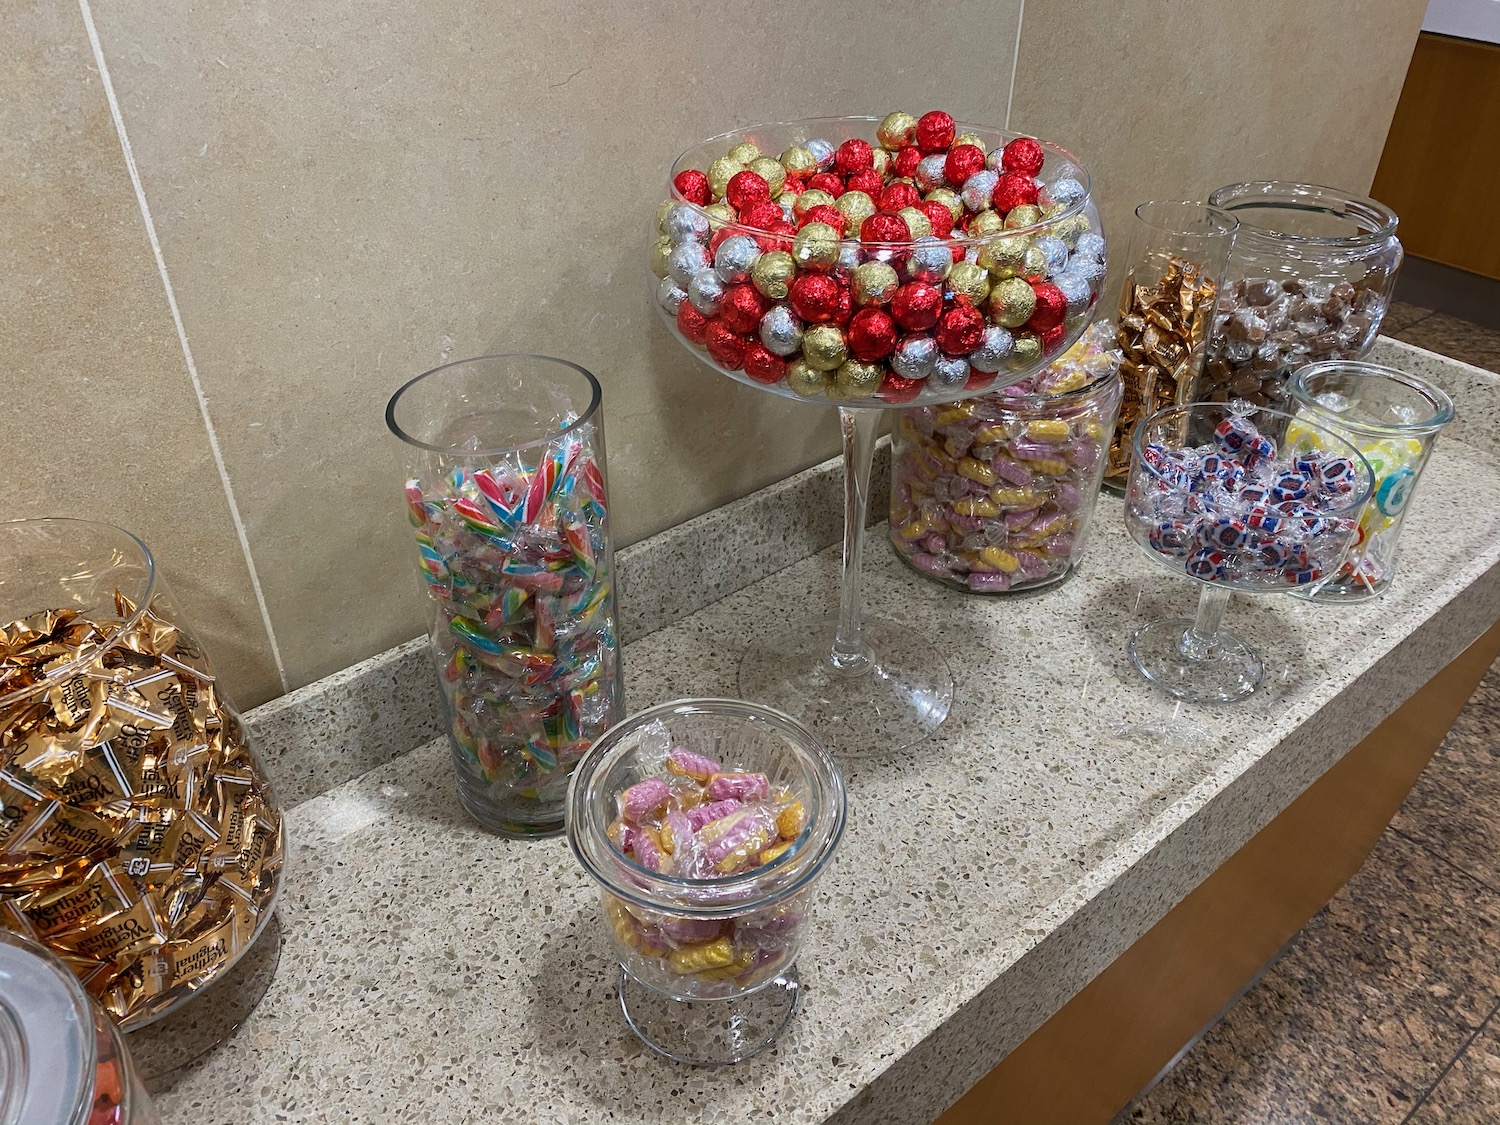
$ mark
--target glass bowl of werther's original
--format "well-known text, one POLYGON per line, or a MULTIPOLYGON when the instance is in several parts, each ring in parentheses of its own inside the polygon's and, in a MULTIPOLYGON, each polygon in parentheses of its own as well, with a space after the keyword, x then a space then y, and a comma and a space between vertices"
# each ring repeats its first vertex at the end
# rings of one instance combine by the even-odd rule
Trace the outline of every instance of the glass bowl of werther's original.
POLYGON ((126 1031, 146 1025, 189 1001, 241 958, 270 919, 281 881, 284 840, 280 807, 236 710, 225 696, 202 648, 188 630, 145 543, 117 527, 71 519, 39 519, 0 524, 0 924, 46 944, 126 1031))

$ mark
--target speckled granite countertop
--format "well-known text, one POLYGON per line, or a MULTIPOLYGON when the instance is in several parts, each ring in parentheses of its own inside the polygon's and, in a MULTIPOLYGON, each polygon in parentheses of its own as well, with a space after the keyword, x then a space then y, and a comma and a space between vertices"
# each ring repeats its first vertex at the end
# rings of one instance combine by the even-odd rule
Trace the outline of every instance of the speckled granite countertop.
MULTIPOLYGON (((1500 615, 1500 462, 1474 445, 1441 441, 1407 521, 1399 579, 1386 599, 1366 607, 1318 608, 1284 597, 1233 599, 1227 623, 1271 656, 1272 683, 1249 702, 1222 710, 1177 704, 1146 687, 1128 666, 1124 637, 1137 622, 1192 608, 1195 587, 1154 568, 1125 537, 1118 501, 1105 497, 1081 573, 1044 595, 1007 599, 967 598, 916 580, 873 533, 867 560, 870 610, 924 630, 957 653, 958 704, 938 736, 908 755, 849 763, 850 823, 841 851, 821 884, 817 920, 799 963, 808 992, 803 1011, 775 1050, 730 1070, 693 1070, 658 1059, 630 1035, 613 997, 614 973, 595 895, 562 840, 516 844, 479 833, 457 808, 444 744, 434 741, 299 804, 288 813, 294 861, 281 904, 285 944, 272 989, 244 1028, 158 1099, 168 1125, 274 1122, 738 1123, 773 1116, 780 1122, 917 1123, 933 1119, 1500 615)), ((736 656, 749 632, 799 606, 826 606, 837 592, 837 549, 810 556, 633 641, 625 652, 631 708, 691 694, 733 694, 736 656)), ((1489 400, 1460 437, 1491 447, 1489 400)))

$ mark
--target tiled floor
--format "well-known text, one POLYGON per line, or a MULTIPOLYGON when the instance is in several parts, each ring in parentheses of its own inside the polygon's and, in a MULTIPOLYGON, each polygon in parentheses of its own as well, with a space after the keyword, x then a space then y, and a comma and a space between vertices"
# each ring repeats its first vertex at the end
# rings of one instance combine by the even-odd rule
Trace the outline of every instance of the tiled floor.
MULTIPOLYGON (((1162 1080, 1120 1116, 1119 1125, 1493 1125, 1500 1120, 1500 666, 1497 661, 1362 869, 1227 1014, 1162 1080)), ((1396 304, 1384 330, 1401 339, 1491 370, 1500 370, 1500 333, 1413 305, 1396 304)))

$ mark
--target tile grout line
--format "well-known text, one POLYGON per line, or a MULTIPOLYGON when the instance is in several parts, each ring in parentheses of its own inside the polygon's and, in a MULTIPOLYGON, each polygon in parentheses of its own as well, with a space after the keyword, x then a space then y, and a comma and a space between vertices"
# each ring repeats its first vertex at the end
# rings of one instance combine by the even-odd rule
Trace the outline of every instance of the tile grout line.
POLYGON ((1500 1011, 1500 1001, 1497 1001, 1489 1013, 1464 1041, 1445 1065, 1428 1088, 1423 1092, 1407 1115, 1402 1120, 1401 1125, 1408 1125, 1413 1119, 1415 1115, 1430 1099, 1432 1095, 1445 1079, 1459 1060, 1465 1055, 1479 1036, 1500 1011))
POLYGON ((1012 112, 1014 91, 1021 45, 1024 16, 1025 0, 1020 0, 1018 11, 1017 29, 1013 53, 1012 66, 1009 82, 1007 97, 1007 104, 1004 128, 1009 132, 1012 112))
POLYGON ((272 621, 248 540, 248 536, 211 417, 157 234, 91 11, 89 0, 78 1, 111 115, 169 307, 192 386, 256 599, 282 691, 290 691, 290 685, 275 636, 272 621))

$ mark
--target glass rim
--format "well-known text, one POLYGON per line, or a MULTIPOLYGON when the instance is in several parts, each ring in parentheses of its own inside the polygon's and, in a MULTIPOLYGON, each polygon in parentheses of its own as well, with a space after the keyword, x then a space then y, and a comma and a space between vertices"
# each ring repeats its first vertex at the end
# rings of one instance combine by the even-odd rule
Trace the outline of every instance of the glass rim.
POLYGON ((1354 247, 1379 244, 1393 236, 1399 224, 1399 218, 1390 207, 1368 196, 1325 185, 1297 181, 1264 180, 1235 182, 1221 186, 1210 193, 1207 200, 1209 205, 1230 211, 1259 206, 1298 210, 1311 213, 1336 214, 1323 197, 1332 197, 1366 213, 1366 217, 1378 223, 1370 230, 1351 235, 1303 235, 1240 219, 1241 233, 1272 237, 1278 240, 1317 245, 1354 247))
MULTIPOLYGON (((1268 414, 1289 422, 1295 421, 1320 432, 1320 436, 1336 442, 1347 451, 1344 455, 1362 469, 1361 484, 1342 507, 1319 509, 1319 515, 1344 513, 1361 509, 1374 492, 1374 473, 1368 461, 1358 447, 1323 423, 1315 420, 1310 423, 1284 411, 1258 406, 1245 413, 1254 414, 1268 414)), ((1132 439, 1132 467, 1129 475, 1135 475, 1137 466, 1155 480, 1165 480, 1165 476, 1144 458, 1144 436, 1148 428, 1175 414, 1184 418, 1195 412, 1217 411, 1227 415, 1234 413, 1228 403, 1216 403, 1199 401, 1166 407, 1142 418, 1137 422, 1132 439)))
POLYGON ((589 422, 597 412, 602 402, 602 388, 595 375, 577 363, 558 357, 535 353, 516 352, 512 353, 490 353, 449 362, 423 372, 404 383, 393 393, 386 405, 385 419, 388 430, 400 440, 416 448, 450 457, 466 458, 489 457, 550 445, 589 422), (468 450, 426 442, 405 431, 396 420, 396 410, 403 397, 425 381, 455 369, 494 360, 526 360, 563 366, 582 376, 589 384, 591 396, 588 406, 571 422, 534 439, 496 447, 468 450))
POLYGON ((1436 433, 1454 419, 1455 408, 1452 398, 1435 384, 1397 368, 1359 360, 1325 360, 1305 365, 1293 372, 1290 390, 1298 402, 1326 417, 1336 420, 1337 425, 1364 434, 1379 436, 1392 436, 1436 433), (1349 419, 1319 404, 1305 385, 1308 378, 1336 372, 1372 379, 1383 378, 1400 384, 1418 393, 1433 406, 1433 414, 1423 421, 1408 423, 1379 423, 1349 419))
POLYGON ((1199 238, 1234 237, 1240 226, 1240 220, 1227 210, 1206 202, 1187 200, 1149 200, 1136 206, 1133 211, 1134 216, 1141 224, 1154 231, 1184 237, 1199 238), (1198 231, 1187 229, 1184 225, 1168 223, 1148 218, 1142 212, 1149 208, 1166 208, 1195 211, 1200 218, 1205 217, 1218 229, 1198 231))
MULTIPOLYGON (((934 243, 944 246, 977 247, 1004 235, 1041 235, 1057 224, 1079 214, 1093 201, 1091 175, 1086 166, 1068 150, 1054 143, 1032 135, 998 127, 955 121, 955 135, 971 130, 1003 135, 1011 139, 1027 138, 1037 141, 1049 154, 1056 153, 1070 161, 1078 171, 1077 177, 1084 190, 1083 197, 1053 215, 1027 226, 995 231, 985 235, 967 235, 957 238, 934 238, 934 243)), ((759 130, 827 124, 869 123, 877 125, 885 118, 866 115, 815 117, 758 123, 724 131, 697 142, 682 150, 671 163, 667 179, 668 195, 672 202, 686 205, 720 228, 732 228, 735 232, 752 236, 793 238, 708 214, 707 208, 684 198, 677 189, 674 181, 691 152, 716 142, 729 140, 759 130)), ((905 242, 866 242, 840 235, 840 243, 851 242, 874 252, 906 252, 916 240, 905 242)))
POLYGON ((692 697, 668 701, 626 717, 597 738, 572 772, 566 801, 568 842, 573 853, 588 874, 609 893, 643 908, 691 917, 730 917, 774 905, 801 891, 822 871, 840 843, 847 819, 847 792, 840 770, 822 742, 810 729, 785 713, 761 704, 720 697, 692 697), (722 878, 695 879, 651 871, 623 854, 601 833, 603 848, 614 866, 643 885, 632 885, 605 866, 593 845, 598 844, 589 826, 589 810, 598 793, 596 784, 613 756, 624 752, 619 743, 628 735, 657 718, 682 713, 721 714, 762 720, 790 735, 828 790, 811 814, 800 839, 772 863, 722 878), (672 892, 691 890, 730 896, 709 903, 684 903, 670 897, 672 892), (765 892, 734 898, 731 893, 768 877, 785 879, 785 883, 772 882, 765 892))
MULTIPOLYGON (((106 639, 95 646, 81 651, 74 659, 49 671, 41 682, 0 695, 0 707, 33 696, 41 689, 65 679, 81 667, 93 662, 116 646, 127 632, 135 627, 148 610, 156 592, 158 572, 153 554, 144 542, 130 531, 109 523, 75 517, 38 517, 0 522, 0 534, 9 534, 10 530, 41 525, 68 525, 93 531, 102 530, 122 535, 139 550, 146 574, 144 585, 133 612, 119 623, 106 639)), ((29 612, 35 613, 66 607, 40 606, 29 612)))

